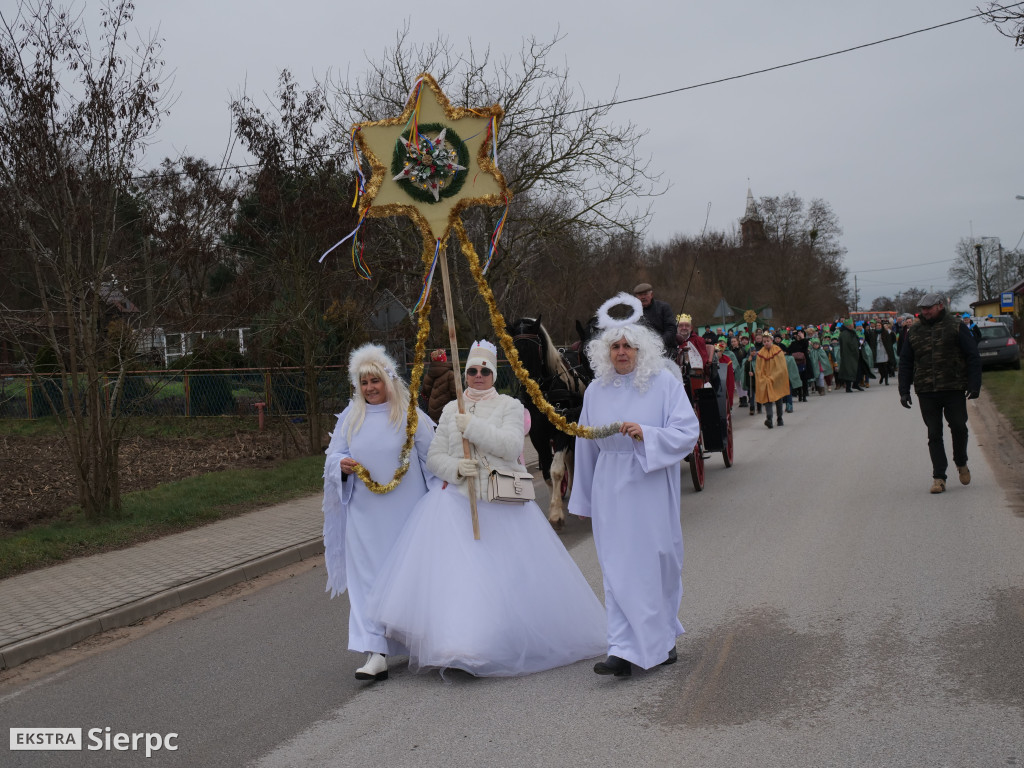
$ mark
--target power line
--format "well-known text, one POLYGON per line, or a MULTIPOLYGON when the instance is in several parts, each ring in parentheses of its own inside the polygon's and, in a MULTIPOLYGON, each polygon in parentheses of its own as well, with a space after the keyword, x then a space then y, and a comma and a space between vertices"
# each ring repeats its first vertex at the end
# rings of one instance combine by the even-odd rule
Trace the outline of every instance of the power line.
MULTIPOLYGON (((560 117, 606 109, 611 107, 670 95, 767 73, 848 53, 876 46, 972 20, 1000 11, 1022 6, 1024 1, 992 9, 969 16, 919 29, 867 43, 787 63, 660 92, 554 114, 545 119, 522 123, 526 126, 544 123, 552 117, 560 117)), ((259 166, 259 162, 227 166, 222 166, 212 170, 238 170, 259 166)), ((348 153, 336 152, 319 155, 309 155, 302 159, 313 159, 321 157, 332 157, 348 153)), ((145 175, 133 177, 133 180, 145 178, 145 175)), ((183 176, 184 171, 174 173, 183 176)))
POLYGON ((558 117, 615 106, 673 94, 708 86, 745 78, 832 57, 875 46, 975 19, 996 12, 1023 5, 1023 1, 965 17, 867 43, 787 63, 732 76, 717 79, 679 88, 638 97, 611 102, 603 105, 560 113, 558 117))
POLYGON ((896 267, 854 270, 854 274, 861 274, 871 272, 889 271, 912 268, 922 266, 951 262, 957 260, 954 258, 948 259, 896 267))

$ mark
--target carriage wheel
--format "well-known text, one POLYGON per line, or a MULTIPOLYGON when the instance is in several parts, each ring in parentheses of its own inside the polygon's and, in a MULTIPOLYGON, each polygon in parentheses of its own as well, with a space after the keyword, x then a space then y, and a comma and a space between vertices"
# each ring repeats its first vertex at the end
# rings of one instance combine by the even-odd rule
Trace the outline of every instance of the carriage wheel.
POLYGON ((704 459, 702 451, 701 441, 698 441, 690 458, 690 467, 691 477, 695 491, 699 492, 703 490, 705 473, 704 459))
POLYGON ((733 462, 733 429, 731 415, 730 411, 726 416, 726 437, 723 452, 724 463, 727 468, 732 466, 733 462))

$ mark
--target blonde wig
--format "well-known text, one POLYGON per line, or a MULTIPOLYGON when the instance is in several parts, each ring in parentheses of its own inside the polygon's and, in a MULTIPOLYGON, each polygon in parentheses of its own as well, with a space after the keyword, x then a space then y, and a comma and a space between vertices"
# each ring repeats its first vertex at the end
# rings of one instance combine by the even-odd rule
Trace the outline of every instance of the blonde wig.
POLYGON ((397 429, 404 423, 408 409, 410 393, 407 386, 397 373, 397 365, 382 346, 371 344, 365 344, 352 352, 349 361, 349 376, 353 389, 351 407, 346 426, 347 430, 346 435, 349 442, 360 429, 365 419, 366 403, 361 391, 360 380, 366 376, 376 376, 384 383, 389 407, 389 423, 397 429))

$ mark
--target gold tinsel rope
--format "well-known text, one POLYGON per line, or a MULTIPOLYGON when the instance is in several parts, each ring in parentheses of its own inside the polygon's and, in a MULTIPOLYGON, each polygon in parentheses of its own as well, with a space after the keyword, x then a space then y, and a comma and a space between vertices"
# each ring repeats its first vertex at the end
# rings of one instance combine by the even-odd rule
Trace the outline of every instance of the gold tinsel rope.
POLYGON ((617 422, 601 427, 582 426, 575 422, 570 422, 555 409, 545 398, 539 386, 531 377, 521 362, 513 341, 508 333, 504 319, 497 307, 496 301, 483 273, 477 253, 468 237, 461 220, 456 219, 453 226, 460 242, 462 251, 469 263, 471 273, 488 308, 492 325, 515 375, 526 389, 535 405, 557 429, 567 434, 588 439, 596 439, 610 436, 619 432, 623 423, 617 422))
MULTIPOLYGON (((426 357, 426 344, 430 329, 429 318, 429 296, 426 296, 419 310, 418 327, 412 375, 410 383, 409 400, 407 415, 406 438, 401 450, 399 466, 390 482, 383 484, 375 482, 366 468, 360 464, 356 466, 355 473, 371 492, 378 494, 385 494, 395 489, 409 469, 412 450, 418 425, 418 412, 417 407, 418 395, 426 357)), ((425 238, 423 255, 424 267, 424 281, 426 281, 433 258, 434 250, 431 244, 425 238)))

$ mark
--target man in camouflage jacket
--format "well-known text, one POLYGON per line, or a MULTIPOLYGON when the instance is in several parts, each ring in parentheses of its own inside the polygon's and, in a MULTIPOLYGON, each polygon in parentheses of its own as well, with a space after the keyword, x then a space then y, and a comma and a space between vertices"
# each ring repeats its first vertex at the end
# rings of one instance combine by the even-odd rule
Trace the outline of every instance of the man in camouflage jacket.
POLYGON ((907 333, 899 361, 899 388, 901 403, 905 408, 912 408, 910 389, 912 383, 918 396, 921 415, 927 427, 929 452, 933 467, 933 482, 930 493, 942 493, 945 488, 948 463, 943 440, 943 416, 949 424, 952 438, 953 457, 961 484, 970 483, 970 472, 967 466, 967 445, 968 437, 966 400, 978 398, 981 386, 981 363, 975 338, 959 318, 947 312, 940 294, 930 293, 922 297, 919 305, 920 316, 907 333))

